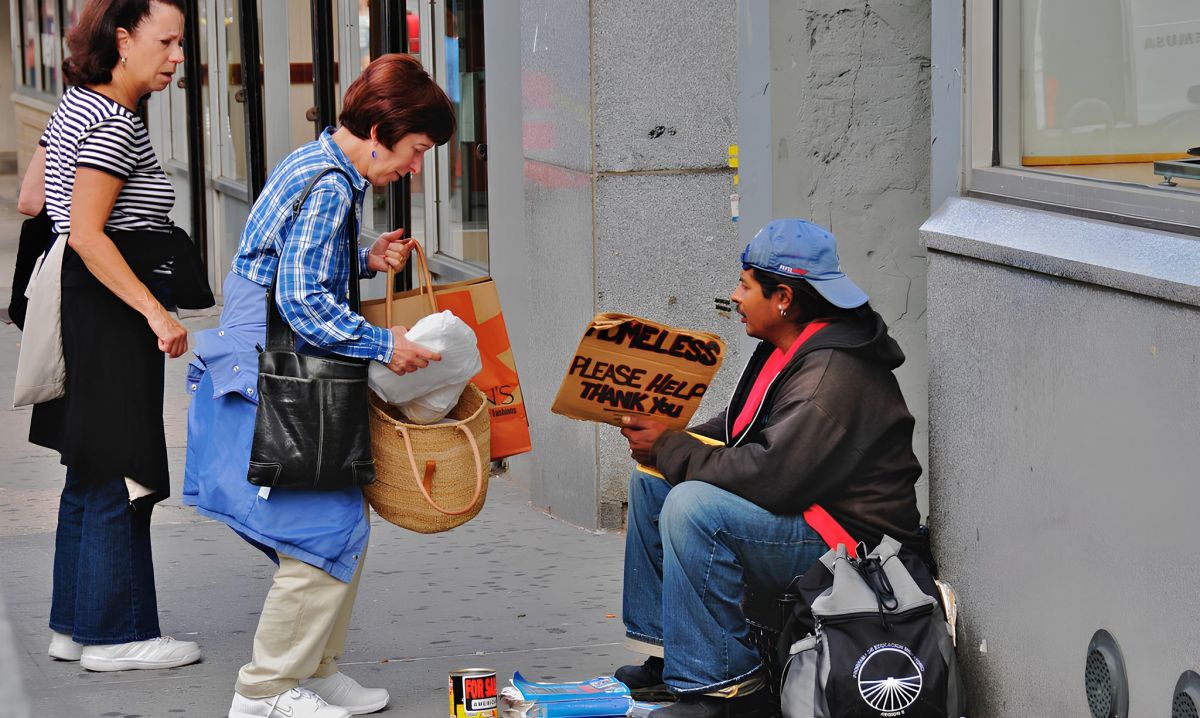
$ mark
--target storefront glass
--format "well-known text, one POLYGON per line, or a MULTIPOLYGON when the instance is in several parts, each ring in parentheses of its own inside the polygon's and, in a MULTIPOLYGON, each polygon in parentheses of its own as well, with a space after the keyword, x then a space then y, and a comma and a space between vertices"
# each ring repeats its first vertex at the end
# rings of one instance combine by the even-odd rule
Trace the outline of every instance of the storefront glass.
POLYGON ((245 183, 247 157, 245 139, 246 129, 245 106, 245 92, 243 88, 243 76, 244 70, 241 54, 241 25, 239 11, 239 0, 221 0, 224 31, 223 54, 226 60, 222 76, 221 100, 222 108, 221 176, 236 182, 245 183))
MULTIPOLYGON (((1158 184, 1161 179, 1153 174, 1153 161, 1186 158, 1188 149, 1200 145, 1200 85, 1194 70, 1200 63, 1200 11, 1195 0, 1021 0, 1018 19, 1008 14, 1008 26, 1019 29, 1019 61, 1001 61, 1010 78, 1004 87, 1020 89, 1019 156, 1007 155, 1004 164, 1070 175, 1143 184, 1158 184)), ((1180 188, 1200 189, 1200 180, 1180 180, 1180 188)))
POLYGON ((439 80, 455 107, 459 130, 446 147, 439 149, 439 186, 445 199, 440 210, 438 251, 487 271, 489 259, 488 246, 488 207, 484 92, 485 80, 482 0, 445 0, 443 21, 438 29, 443 53, 438 62, 439 80))
POLYGON ((59 22, 59 9, 56 0, 42 0, 39 22, 41 36, 40 40, 42 77, 42 88, 47 92, 53 95, 57 95, 61 92, 60 45, 62 34, 59 22))
POLYGON ((21 81, 24 86, 41 91, 41 57, 38 6, 37 0, 22 0, 20 7, 21 65, 21 81))

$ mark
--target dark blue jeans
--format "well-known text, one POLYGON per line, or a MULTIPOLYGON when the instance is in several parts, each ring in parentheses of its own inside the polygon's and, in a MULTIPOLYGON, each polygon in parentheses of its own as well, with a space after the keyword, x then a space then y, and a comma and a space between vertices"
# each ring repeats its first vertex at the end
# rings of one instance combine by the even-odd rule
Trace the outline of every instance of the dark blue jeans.
POLYGON ((795 576, 803 573, 828 550, 821 537, 798 516, 780 516, 710 484, 690 480, 672 488, 665 480, 634 470, 629 487, 629 507, 624 570, 623 615, 627 636, 641 642, 664 647, 664 682, 679 695, 708 693, 740 683, 762 670, 762 659, 750 639, 742 606, 746 584, 770 594, 782 592, 795 576))
POLYGON ((129 502, 123 478, 110 476, 84 477, 69 468, 60 501, 53 573, 53 590, 49 626, 56 632, 71 635, 76 642, 84 645, 117 644, 160 637, 150 541, 150 516, 153 505, 143 500, 136 508, 129 502))

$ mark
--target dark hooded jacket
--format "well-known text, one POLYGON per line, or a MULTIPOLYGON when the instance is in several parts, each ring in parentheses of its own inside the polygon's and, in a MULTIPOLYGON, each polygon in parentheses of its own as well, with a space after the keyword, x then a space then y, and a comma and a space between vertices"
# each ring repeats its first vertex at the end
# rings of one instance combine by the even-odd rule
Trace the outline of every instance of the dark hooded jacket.
POLYGON ((885 533, 908 545, 917 547, 919 518, 914 485, 922 470, 912 448, 914 422, 892 371, 904 362, 903 352, 889 335, 883 319, 873 312, 866 318, 835 321, 812 336, 798 351, 770 385, 757 416, 739 436, 730 436, 734 418, 738 415, 760 369, 776 347, 762 341, 751 356, 728 407, 715 418, 688 431, 725 441, 726 447, 708 445, 681 431, 665 431, 652 448, 653 463, 672 485, 691 480, 707 482, 742 497, 777 515, 802 514, 812 503, 820 504, 856 539, 873 548, 885 533))

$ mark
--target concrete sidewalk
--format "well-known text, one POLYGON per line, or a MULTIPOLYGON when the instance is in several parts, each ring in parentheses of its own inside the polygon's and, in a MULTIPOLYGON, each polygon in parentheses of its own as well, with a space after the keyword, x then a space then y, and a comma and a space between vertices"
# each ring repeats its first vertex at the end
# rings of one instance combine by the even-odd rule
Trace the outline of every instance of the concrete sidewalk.
MULTIPOLYGON (((452 669, 473 666, 495 667, 502 686, 516 669, 533 680, 576 680, 604 674, 636 657, 621 649, 620 597, 623 536, 586 532, 530 509, 524 488, 501 476, 491 481, 487 504, 478 518, 454 531, 428 536, 408 532, 374 518, 370 548, 342 667, 365 685, 386 687, 392 694, 392 705, 380 715, 433 718, 448 715, 447 676, 452 669)), ((77 664, 52 661, 46 655, 57 499, 64 475, 56 454, 26 443, 30 410, 10 410, 20 333, 13 326, 0 326, 0 583, 33 716, 40 718, 225 716, 237 670, 248 659, 254 627, 275 566, 221 524, 201 518, 180 503, 187 407, 182 378, 187 357, 168 362, 165 411, 174 495, 155 508, 154 550, 161 623, 166 634, 198 641, 205 655, 201 664, 172 670, 101 674, 84 671, 77 664)), ((12 176, 0 177, 0 298, 7 304, 20 221, 13 208, 17 182, 12 176)), ((187 320, 191 330, 213 325, 212 317, 187 320)))

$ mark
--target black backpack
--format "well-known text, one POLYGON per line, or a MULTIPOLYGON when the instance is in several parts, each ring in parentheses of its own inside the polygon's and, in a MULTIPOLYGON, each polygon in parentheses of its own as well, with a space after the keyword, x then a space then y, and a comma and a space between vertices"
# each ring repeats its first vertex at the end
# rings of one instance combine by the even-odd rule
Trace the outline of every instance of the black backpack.
POLYGON ((827 553, 789 588, 800 597, 783 629, 778 648, 784 668, 781 686, 783 718, 960 718, 963 702, 954 651, 952 632, 939 598, 939 590, 926 565, 916 553, 902 550, 900 544, 886 536, 873 553, 861 558, 850 557, 843 545, 827 553))

